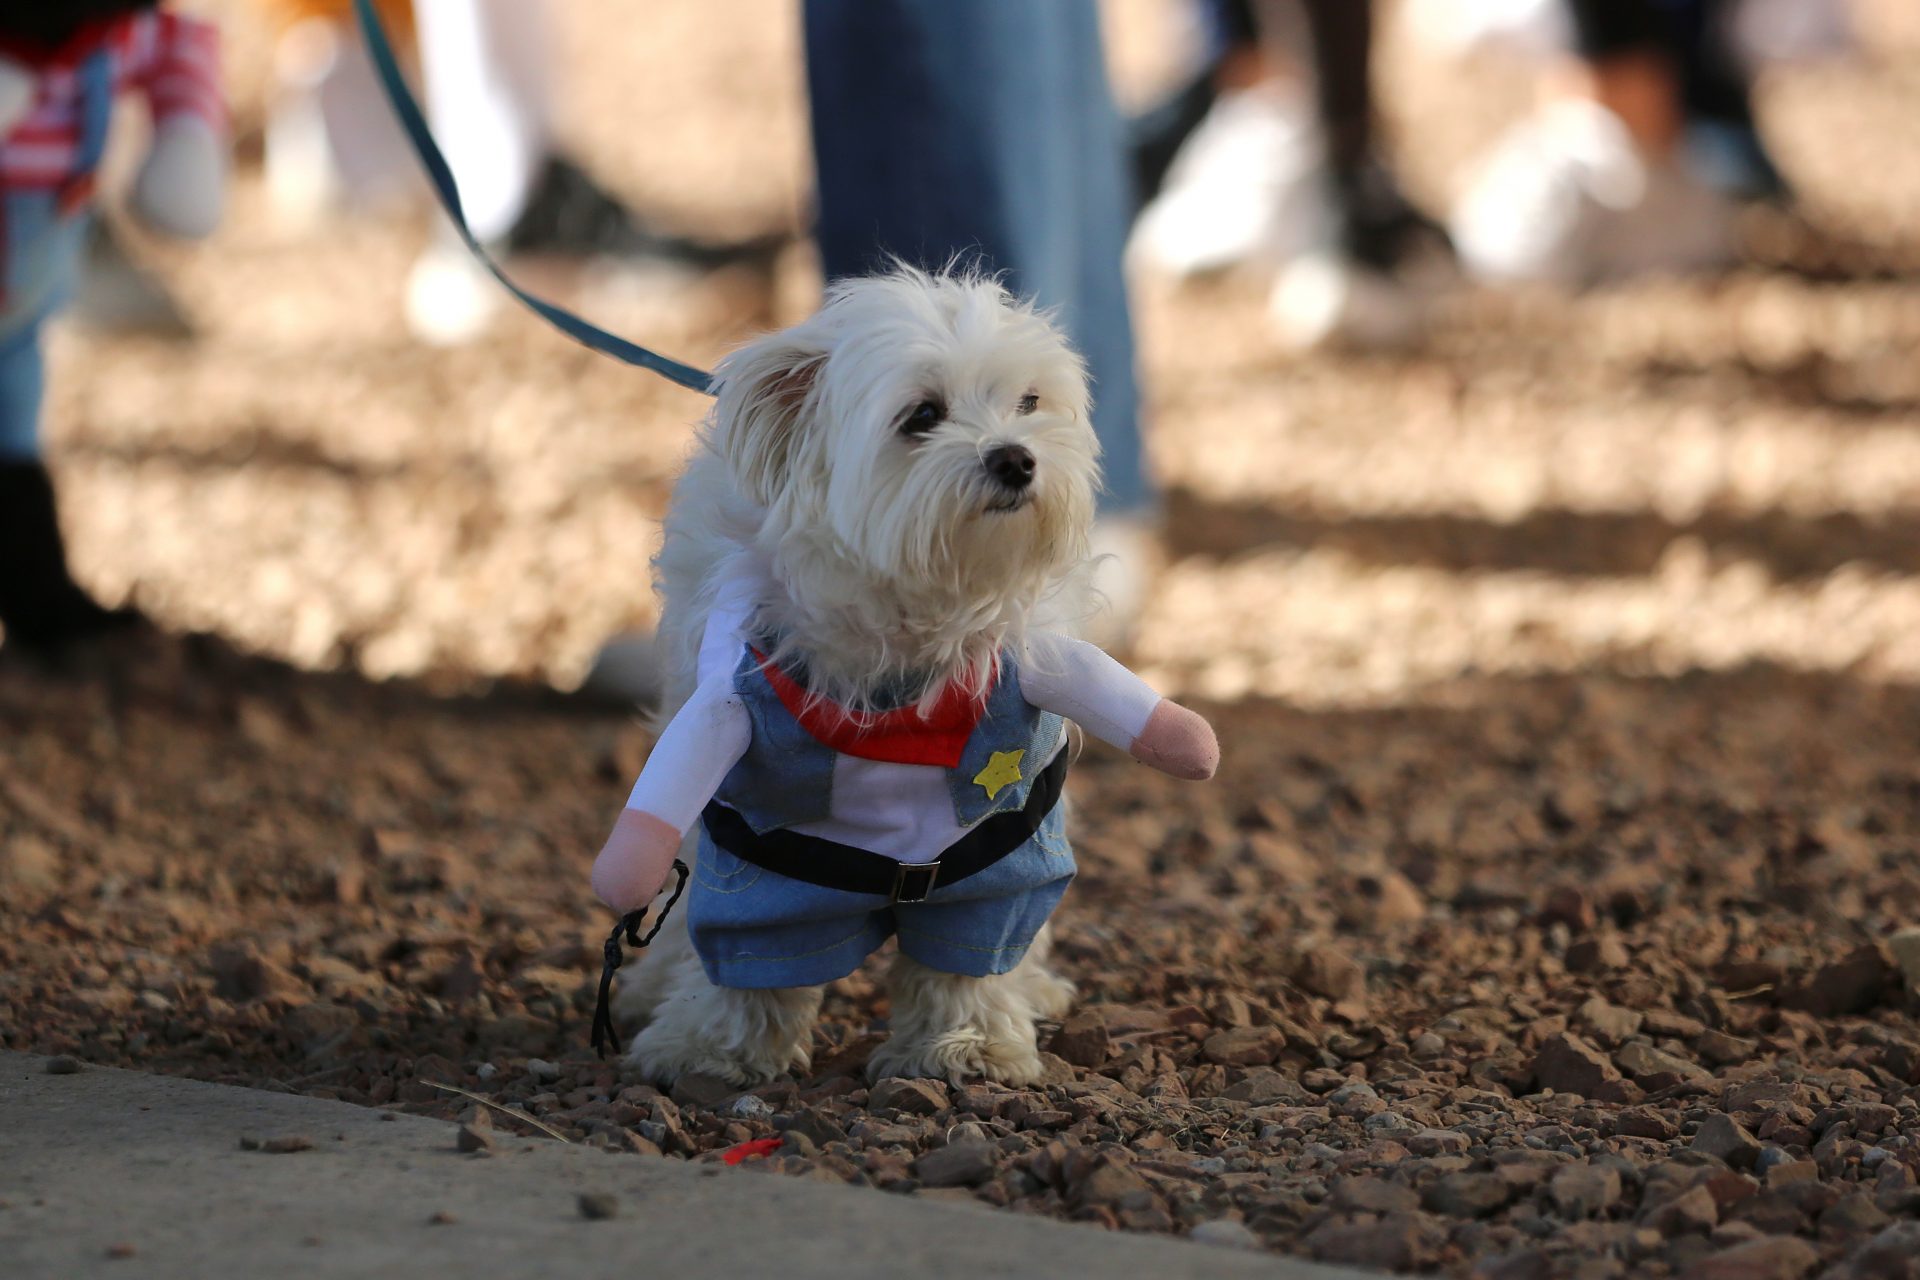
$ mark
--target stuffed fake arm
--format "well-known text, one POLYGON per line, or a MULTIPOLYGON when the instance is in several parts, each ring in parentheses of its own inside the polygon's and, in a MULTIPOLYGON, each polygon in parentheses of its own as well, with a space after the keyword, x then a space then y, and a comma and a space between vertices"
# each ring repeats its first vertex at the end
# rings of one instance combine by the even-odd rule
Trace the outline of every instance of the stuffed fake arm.
POLYGON ((37 76, 31 67, 0 54, 0 139, 4 139, 29 113, 37 96, 38 84, 37 76))
POLYGON ((705 681, 662 732, 611 834, 595 862, 591 880, 595 892, 607 905, 622 913, 644 907, 662 890, 684 835, 751 742, 751 721, 734 687, 730 671, 705 681))
POLYGON ((1039 634, 1029 639, 1027 663, 1020 670, 1021 693, 1034 705, 1076 721, 1087 733, 1129 753, 1136 759, 1170 775, 1191 780, 1212 778, 1221 756, 1214 730, 1202 716, 1165 698, 1097 646, 1053 634, 1039 634))
POLYGON ((220 82, 218 29, 209 23, 168 13, 158 15, 152 47, 133 70, 132 78, 147 96, 153 121, 153 141, 133 185, 132 206, 144 221, 158 231, 185 238, 203 238, 216 228, 223 212, 228 165, 227 116, 220 82))

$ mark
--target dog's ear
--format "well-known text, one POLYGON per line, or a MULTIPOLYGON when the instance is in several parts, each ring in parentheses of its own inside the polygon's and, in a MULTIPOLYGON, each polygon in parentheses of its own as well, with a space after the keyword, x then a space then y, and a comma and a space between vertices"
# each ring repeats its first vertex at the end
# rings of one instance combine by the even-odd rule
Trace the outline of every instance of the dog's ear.
POLYGON ((806 404, 826 351, 792 331, 771 334, 733 352, 716 369, 718 388, 711 441, 748 493, 761 503, 770 503, 782 484, 806 404))

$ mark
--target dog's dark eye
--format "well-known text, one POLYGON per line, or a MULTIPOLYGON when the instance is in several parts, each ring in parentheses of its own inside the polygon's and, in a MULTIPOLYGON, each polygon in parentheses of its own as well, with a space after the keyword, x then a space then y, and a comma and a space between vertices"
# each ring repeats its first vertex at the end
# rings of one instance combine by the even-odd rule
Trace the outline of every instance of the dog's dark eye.
POLYGON ((924 435, 944 420, 947 412, 945 404, 936 400, 928 399, 920 402, 910 410, 900 426, 900 433, 911 436, 924 435))
POLYGON ((1037 393, 1029 392, 1022 396, 1018 404, 1017 412, 1022 416, 1031 414, 1037 410, 1039 399, 1037 393))

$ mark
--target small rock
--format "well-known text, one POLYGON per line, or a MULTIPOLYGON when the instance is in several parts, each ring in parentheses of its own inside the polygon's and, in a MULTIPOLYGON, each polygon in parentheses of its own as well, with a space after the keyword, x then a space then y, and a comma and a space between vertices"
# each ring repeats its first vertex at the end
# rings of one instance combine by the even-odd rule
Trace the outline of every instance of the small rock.
POLYGON ((1616 1006, 1596 995, 1582 1004, 1576 1015, 1579 1021, 1604 1043, 1618 1045, 1639 1032, 1644 1019, 1641 1013, 1616 1006))
POLYGON ((527 1072, 537 1081, 545 1083, 557 1080, 561 1073, 560 1067, 555 1063, 536 1057, 527 1059, 526 1066, 527 1072))
POLYGON ((1111 1036, 1104 1016, 1096 1011, 1084 1011, 1070 1016, 1053 1038, 1049 1047, 1051 1052, 1072 1065, 1096 1069, 1105 1062, 1110 1048, 1111 1036))
POLYGON ((1465 1153, 1472 1143, 1465 1134, 1446 1129, 1427 1128, 1419 1130, 1404 1140, 1410 1152, 1417 1157, 1427 1157, 1465 1153))
POLYGON ((489 1130, 471 1125, 461 1125, 458 1131, 456 1141, 457 1150, 464 1153, 485 1152, 491 1153, 494 1147, 494 1137, 489 1130))
POLYGON ((1711 1193, 1705 1186, 1696 1186, 1644 1211, 1640 1220, 1664 1236, 1670 1237, 1688 1234, 1706 1234, 1718 1223, 1718 1206, 1711 1193))
POLYGON ((1631 964, 1631 955, 1617 936, 1609 933, 1580 939, 1568 946, 1565 956, 1566 969, 1572 973, 1583 973, 1624 968, 1631 964))
POLYGON ((949 1102, 949 1090, 943 1082, 930 1079, 896 1077, 883 1080, 874 1086, 870 1092, 868 1106, 872 1111, 893 1110, 918 1115, 934 1115, 948 1108, 949 1102))
POLYGON ((1711 1074, 1697 1064, 1677 1056, 1641 1043, 1630 1043, 1623 1046, 1614 1056, 1615 1063, 1627 1074, 1637 1081, 1644 1081, 1650 1078, 1670 1075, 1685 1079, 1704 1081, 1711 1079, 1711 1074))
POLYGON ((1250 1070, 1244 1078, 1224 1091, 1222 1096, 1230 1100, 1245 1102, 1255 1106, 1260 1106, 1283 1102, 1304 1103, 1308 1097, 1306 1091, 1295 1081, 1286 1075, 1269 1067, 1257 1067, 1250 1070))
POLYGON ((1404 1272, 1428 1269, 1438 1261, 1448 1236, 1441 1224, 1421 1213, 1392 1213, 1376 1221, 1329 1220, 1308 1235, 1304 1243, 1313 1256, 1321 1260, 1392 1272, 1404 1272))
POLYGON ((1821 1238, 1844 1241, 1849 1241, 1884 1228, 1890 1221, 1889 1216, 1875 1205, 1871 1196, 1863 1192, 1846 1196, 1829 1207, 1820 1215, 1818 1227, 1821 1238))
POLYGON ((46 1060, 44 1070, 46 1074, 55 1075, 68 1075, 80 1073, 83 1069, 82 1064, 74 1057, 67 1055, 57 1055, 46 1060))
POLYGON ((1410 1213, 1418 1209, 1419 1197, 1412 1188, 1377 1177, 1352 1177, 1341 1181, 1333 1187, 1332 1200, 1335 1207, 1347 1211, 1379 1214, 1410 1213))
POLYGON ((1283 1038, 1271 1028, 1259 1027, 1245 1027, 1218 1032, 1205 1039, 1202 1052, 1208 1061, 1216 1064, 1248 1066, 1270 1064, 1282 1048, 1283 1038))
POLYGON ((606 1220, 616 1216, 619 1208, 618 1200, 614 1195, 604 1192, 594 1192, 580 1194, 577 1202, 579 1212, 583 1218, 590 1220, 606 1220))
POLYGON ((1724 1114, 1714 1114, 1702 1123, 1694 1138, 1691 1150, 1718 1157, 1736 1170, 1754 1167, 1761 1152, 1761 1145, 1739 1122, 1724 1114))
POLYGON ((1311 993, 1333 1000, 1353 999, 1363 995, 1365 990, 1365 972, 1357 962, 1342 952, 1324 947, 1310 952, 1301 958, 1292 976, 1294 981, 1311 993))
POLYGON ((1620 1072, 1606 1056, 1583 1038, 1569 1033, 1561 1033, 1549 1037, 1536 1055, 1532 1068, 1534 1076, 1543 1088, 1591 1097, 1605 1084, 1622 1080, 1620 1072))
POLYGON ((1189 1234, 1194 1242, 1211 1246, 1259 1251, 1263 1246, 1258 1238, 1242 1221, 1223 1217, 1196 1225, 1189 1234))
POLYGON ((1790 1237, 1767 1236, 1702 1257, 1682 1273, 1684 1280, 1798 1280, 1819 1265, 1819 1254, 1806 1242, 1790 1237))
POLYGON ((1678 1135, 1680 1129, 1665 1114, 1651 1107, 1625 1108, 1615 1119, 1615 1131, 1618 1135, 1663 1140, 1670 1140, 1678 1135))
POLYGON ((1722 1066, 1732 1065, 1751 1060, 1757 1049, 1757 1041, 1734 1036, 1716 1029, 1708 1029, 1694 1040, 1694 1046, 1701 1055, 1709 1061, 1722 1066))
POLYGON ((741 1091, 738 1088, 719 1078, 699 1073, 687 1073, 680 1076, 674 1081, 670 1094, 671 1099, 677 1104, 712 1110, 741 1091))
POLYGON ((1615 1169, 1592 1165, 1577 1164, 1564 1166, 1554 1174, 1549 1183, 1548 1193, 1561 1216, 1576 1219, 1596 1217, 1611 1209, 1621 1199, 1622 1187, 1619 1175, 1615 1169))
POLYGON ((260 1150, 266 1153, 281 1154, 294 1153, 313 1149, 314 1143, 311 1137, 301 1134, 291 1134, 268 1139, 260 1144, 260 1150))
POLYGON ((1840 960, 1822 967, 1803 982, 1791 984, 1781 992, 1780 1003, 1785 1007, 1809 1013, 1820 1019, 1869 1012, 1883 1000, 1894 969, 1887 956, 1878 946, 1870 944, 1859 948, 1840 960))
POLYGON ((429 1225, 455 1225, 459 1220, 456 1215, 448 1211, 442 1210, 432 1214, 428 1220, 429 1225))
POLYGON ((114 1259, 124 1259, 136 1256, 137 1250, 132 1243, 122 1241, 110 1245, 105 1252, 107 1257, 114 1259))
POLYGON ((1426 1208, 1452 1217, 1467 1218, 1486 1216, 1502 1208, 1513 1195, 1513 1188, 1504 1178, 1492 1173, 1461 1172, 1444 1175, 1428 1186, 1421 1199, 1426 1208))
POLYGON ((998 1150, 993 1144, 982 1141, 957 1141, 930 1151, 916 1159, 912 1166, 914 1175, 928 1188, 978 1186, 992 1177, 997 1167, 998 1150))

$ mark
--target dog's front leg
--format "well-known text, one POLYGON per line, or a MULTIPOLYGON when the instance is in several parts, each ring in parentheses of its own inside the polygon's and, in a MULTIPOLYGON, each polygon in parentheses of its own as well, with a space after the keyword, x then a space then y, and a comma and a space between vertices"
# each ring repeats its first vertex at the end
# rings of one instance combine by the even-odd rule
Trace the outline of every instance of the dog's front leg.
POLYGON ((893 1015, 891 1036, 871 1057, 867 1073, 873 1081, 894 1076, 943 1078, 956 1085, 971 1077, 1017 1086, 1036 1083, 1042 1075, 1035 1024, 1042 1011, 1036 1007, 1036 997, 1056 1006, 1064 1004, 1053 980, 1032 956, 1009 974, 978 978, 946 973, 927 967, 902 952, 894 959, 888 976, 893 1015), (1050 983, 1036 986, 1036 975, 1048 978, 1050 983))

